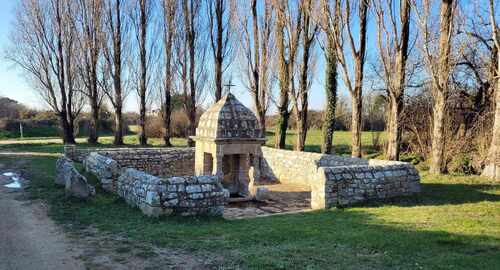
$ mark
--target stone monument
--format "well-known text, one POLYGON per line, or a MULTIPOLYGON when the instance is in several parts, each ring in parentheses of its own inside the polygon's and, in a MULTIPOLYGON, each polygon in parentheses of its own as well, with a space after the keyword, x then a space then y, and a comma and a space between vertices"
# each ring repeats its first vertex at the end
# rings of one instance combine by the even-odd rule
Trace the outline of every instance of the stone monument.
POLYGON ((221 177, 223 186, 228 189, 232 196, 240 196, 246 198, 254 198, 256 190, 253 183, 260 178, 260 164, 262 157, 261 147, 266 140, 256 117, 252 111, 246 107, 230 93, 229 93, 205 112, 201 117, 196 132, 196 136, 191 137, 196 141, 195 156, 195 175, 218 175, 221 177))

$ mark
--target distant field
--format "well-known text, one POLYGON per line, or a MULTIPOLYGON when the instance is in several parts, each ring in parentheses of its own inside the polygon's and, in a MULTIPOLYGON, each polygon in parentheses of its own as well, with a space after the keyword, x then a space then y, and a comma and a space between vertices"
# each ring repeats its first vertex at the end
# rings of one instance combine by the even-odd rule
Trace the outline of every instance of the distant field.
MULTIPOLYGON (((19 151, 51 152, 54 153, 62 152, 62 140, 56 137, 32 137, 34 138, 16 139, 0 139, 0 150, 19 151)), ((347 131, 338 131, 334 133, 334 150, 336 154, 343 155, 349 155, 351 150, 351 133, 347 131)), ((371 156, 377 154, 377 150, 373 146, 373 138, 379 135, 383 138, 383 133, 379 132, 362 132, 362 147, 364 155, 371 156)), ((321 152, 322 136, 321 130, 314 130, 308 132, 306 143, 306 151, 315 152, 321 152)), ((98 147, 112 147, 113 136, 103 136, 99 138, 99 143, 98 147)), ((127 146, 139 146, 138 136, 134 135, 128 135, 123 138, 127 146)), ((292 149, 296 139, 294 130, 287 133, 286 149, 292 149)), ((183 138, 172 138, 172 144, 175 146, 187 146, 187 139, 183 138)), ((151 146, 162 146, 163 140, 159 138, 150 138, 147 143, 151 146)), ((274 147, 274 132, 267 132, 267 141, 266 146, 274 147)), ((86 138, 78 138, 77 143, 83 146, 86 145, 86 138)))
MULTIPOLYGON (((333 138, 334 146, 334 153, 344 155, 350 154, 351 150, 351 131, 336 131, 333 138)), ((323 140, 322 131, 318 129, 313 129, 307 132, 305 151, 312 152, 320 152, 323 140)), ((373 154, 378 151, 374 148, 374 139, 379 135, 381 144, 384 135, 383 132, 362 132, 362 149, 365 154, 373 154)), ((296 135, 295 131, 291 130, 287 131, 286 148, 289 149, 293 149, 293 147, 296 143, 296 135)), ((266 146, 274 147, 275 138, 274 131, 268 131, 266 135, 267 139, 266 146)))

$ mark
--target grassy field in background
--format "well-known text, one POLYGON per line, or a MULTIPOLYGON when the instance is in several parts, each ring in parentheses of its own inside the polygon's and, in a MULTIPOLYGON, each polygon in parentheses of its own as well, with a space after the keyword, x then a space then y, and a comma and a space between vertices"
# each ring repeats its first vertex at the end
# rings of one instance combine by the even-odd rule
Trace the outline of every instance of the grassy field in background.
POLYGON ((108 233, 128 239, 127 244, 150 243, 156 246, 181 249, 190 252, 210 252, 225 259, 224 269, 425 269, 497 269, 500 262, 500 185, 491 183, 481 177, 436 176, 422 173, 422 193, 416 196, 363 206, 235 221, 229 221, 221 219, 168 217, 157 219, 144 217, 139 210, 130 207, 117 196, 105 193, 98 188, 96 197, 87 203, 64 197, 64 190, 53 183, 55 157, 22 157, 21 165, 17 157, 0 157, 0 162, 7 166, 22 166, 31 182, 29 189, 32 199, 41 199, 48 202, 51 217, 72 232, 84 234, 87 227, 91 226, 103 233, 108 233))
MULTIPOLYGON (((32 137, 34 138, 16 139, 0 140, 0 151, 21 151, 42 152, 61 153, 63 148, 61 140, 53 137, 32 137)), ((336 154, 343 155, 349 155, 351 150, 351 133, 348 131, 336 131, 334 134, 334 150, 336 154)), ((378 152, 373 145, 374 138, 380 135, 380 142, 383 138, 383 132, 362 132, 362 148, 365 156, 372 156, 378 152)), ((321 130, 313 129, 308 132, 305 150, 312 152, 321 152, 322 136, 321 130)), ((124 137, 125 145, 133 147, 139 147, 138 137, 135 135, 128 135, 124 137)), ((296 141, 295 131, 287 131, 286 149, 292 149, 296 141)), ((113 136, 100 136, 98 147, 112 147, 113 136)), ((175 146, 186 146, 188 141, 184 138, 172 138, 172 144, 175 146)), ((271 131, 266 134, 267 141, 266 146, 274 147, 274 132, 271 131)), ((161 146, 164 142, 159 138, 149 138, 147 143, 151 146, 161 146)), ((86 142, 86 138, 78 138, 77 143, 81 146, 89 146, 86 142)))

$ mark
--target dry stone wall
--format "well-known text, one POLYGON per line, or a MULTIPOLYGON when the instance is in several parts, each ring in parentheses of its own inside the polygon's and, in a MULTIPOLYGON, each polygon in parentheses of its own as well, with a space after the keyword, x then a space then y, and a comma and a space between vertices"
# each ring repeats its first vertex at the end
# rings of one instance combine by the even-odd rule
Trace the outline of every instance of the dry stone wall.
POLYGON ((265 178, 271 180, 278 180, 282 183, 303 184, 311 184, 320 167, 350 166, 353 165, 368 165, 368 161, 365 159, 345 157, 324 154, 305 152, 300 152, 287 150, 283 150, 266 147, 262 147, 263 159, 261 162, 261 175, 265 178))
POLYGON ((110 158, 94 152, 89 154, 83 162, 86 171, 93 173, 97 177, 100 182, 102 187, 106 190, 110 192, 116 192, 116 182, 118 178, 122 172, 122 167, 114 160, 110 158))
POLYGON ((110 158, 114 160, 123 168, 133 168, 158 176, 165 177, 190 175, 194 175, 194 148, 84 148, 80 148, 73 145, 67 145, 64 149, 66 157, 78 162, 82 162, 92 153, 96 153, 110 158))
POLYGON ((86 199, 94 195, 95 195, 95 188, 89 184, 86 178, 78 172, 71 160, 64 156, 61 156, 56 162, 56 174, 55 183, 59 185, 63 185, 65 188, 65 194, 68 196, 75 197, 81 199, 86 199))
POLYGON ((264 158, 261 171, 265 178, 278 180, 283 183, 289 183, 307 185, 311 186, 311 208, 316 209, 322 209, 337 206, 345 206, 371 200, 378 200, 393 197, 410 195, 420 192, 420 180, 417 170, 410 163, 390 161, 344 157, 323 154, 299 152, 262 147, 264 158))
POLYGON ((311 199, 313 208, 328 208, 338 206, 344 206, 372 200, 381 200, 393 197, 413 195, 420 192, 420 178, 416 169, 411 165, 406 163, 398 162, 390 163, 388 162, 384 165, 356 166, 324 167, 320 168, 320 177, 316 183, 312 184, 312 190, 311 199))
POLYGON ((173 213, 184 215, 205 215, 220 216, 223 214, 224 206, 229 194, 222 186, 217 176, 193 176, 162 178, 150 175, 144 172, 129 168, 124 171, 117 180, 117 191, 118 195, 124 198, 130 205, 137 206, 145 214, 149 216, 156 216, 167 215, 173 213))

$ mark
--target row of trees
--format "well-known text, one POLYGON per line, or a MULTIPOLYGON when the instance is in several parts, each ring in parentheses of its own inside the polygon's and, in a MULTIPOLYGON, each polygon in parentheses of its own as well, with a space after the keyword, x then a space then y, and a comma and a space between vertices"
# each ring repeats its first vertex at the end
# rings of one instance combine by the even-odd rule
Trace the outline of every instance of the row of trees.
MULTIPOLYGON (((323 55, 325 96, 323 153, 332 153, 332 139, 335 123, 335 111, 339 86, 345 86, 351 97, 352 156, 361 157, 361 138, 364 92, 369 86, 384 95, 387 127, 386 158, 399 160, 407 112, 404 108, 412 101, 418 91, 428 91, 432 94, 431 148, 431 172, 440 173, 444 171, 446 122, 449 117, 450 96, 461 89, 477 88, 473 95, 481 95, 480 109, 494 122, 488 132, 492 138, 487 161, 487 171, 494 175, 499 175, 500 133, 498 76, 499 72, 499 34, 495 0, 488 0, 488 8, 481 7, 482 0, 463 4, 456 0, 288 0, 254 0, 248 1, 226 0, 132 0, 128 1, 112 0, 20 0, 12 40, 14 45, 8 52, 8 57, 25 69, 44 99, 59 116, 65 143, 73 143, 73 123, 85 104, 93 115, 89 143, 97 143, 99 108, 106 99, 114 109, 116 127, 115 144, 123 144, 123 101, 130 91, 137 91, 140 115, 140 144, 147 144, 145 131, 148 98, 154 97, 160 101, 165 130, 165 144, 170 145, 171 96, 174 92, 182 95, 184 108, 189 120, 188 135, 194 135, 197 110, 207 92, 217 101, 223 96, 225 82, 231 83, 230 72, 239 71, 241 81, 252 96, 256 114, 262 127, 266 130, 266 116, 273 104, 277 109, 278 120, 275 126, 275 147, 284 148, 289 118, 294 117, 297 135, 295 150, 303 151, 308 129, 309 91, 319 63, 319 54, 323 55), (373 76, 367 76, 367 44, 373 35, 373 53, 378 56, 371 69, 373 76), (471 59, 479 53, 470 47, 477 41, 484 43, 482 49, 489 57, 482 59, 471 59), (474 15, 467 15, 462 8, 475 10, 474 15), (468 81, 469 74, 476 74, 476 81, 468 81)), ((469 123, 477 118, 468 118, 469 123)))

